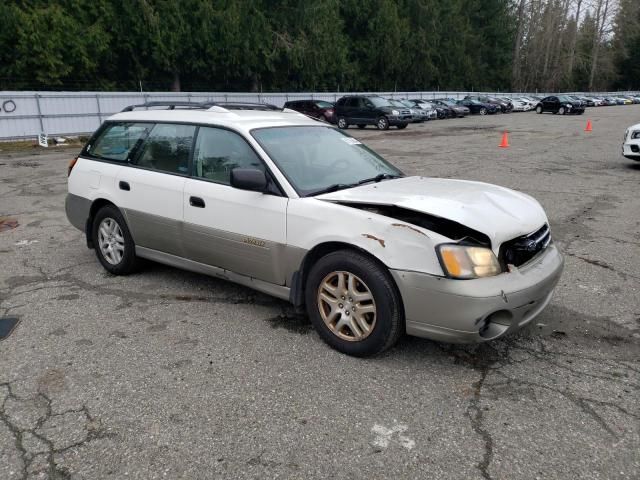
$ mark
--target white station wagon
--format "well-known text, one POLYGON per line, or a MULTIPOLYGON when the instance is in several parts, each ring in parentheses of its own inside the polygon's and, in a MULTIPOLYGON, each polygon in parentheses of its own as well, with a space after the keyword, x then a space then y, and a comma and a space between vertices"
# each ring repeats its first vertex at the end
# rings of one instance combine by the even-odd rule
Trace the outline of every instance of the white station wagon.
POLYGON ((546 307, 563 269, 563 258, 551 239, 546 213, 533 197, 501 187, 477 182, 407 176, 358 140, 337 129, 293 111, 246 105, 194 104, 184 103, 135 105, 107 119, 69 167, 66 213, 70 222, 85 233, 88 244, 106 270, 114 274, 127 274, 135 268, 138 257, 236 282, 304 307, 320 336, 338 351, 359 356, 375 354, 392 346, 403 333, 448 342, 483 342, 523 328, 546 307))

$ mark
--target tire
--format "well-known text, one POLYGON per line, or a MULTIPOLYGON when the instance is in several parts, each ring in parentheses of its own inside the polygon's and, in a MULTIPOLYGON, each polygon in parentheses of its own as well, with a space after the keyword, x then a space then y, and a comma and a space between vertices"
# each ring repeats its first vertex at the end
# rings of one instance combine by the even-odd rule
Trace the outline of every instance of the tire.
POLYGON ((408 124, 406 123, 401 123, 403 124, 399 124, 395 127, 397 127, 397 129, 404 129, 406 128, 408 124))
POLYGON ((338 117, 337 124, 337 126, 341 129, 347 129, 349 125, 345 117, 338 117))
POLYGON ((560 107, 558 111, 559 114, 561 115, 565 115, 566 111, 565 107, 560 107))
POLYGON ((135 254, 135 245, 125 220, 118 208, 113 205, 106 205, 97 212, 93 220, 92 227, 92 239, 98 259, 104 268, 111 273, 117 275, 126 275, 134 271, 137 265, 137 258, 135 254))
POLYGON ((480 108, 479 113, 481 115, 487 115, 488 112, 486 108, 485 107, 481 107, 483 108, 480 108))
POLYGON ((541 105, 537 105, 535 110, 537 114, 542 114, 543 112, 543 107, 541 105))
POLYGON ((382 116, 377 119, 376 124, 377 128, 380 130, 388 130, 389 128, 389 122, 387 118, 383 116, 382 116))
POLYGON ((366 126, 366 124, 357 124, 357 127, 360 129, 364 129, 366 126))
POLYGON ((333 348, 348 355, 363 357, 378 354, 392 347, 405 331, 404 311, 400 297, 395 284, 387 269, 371 258, 358 252, 347 250, 340 250, 323 256, 312 267, 306 282, 305 297, 308 314, 317 332, 324 341, 333 348), (324 286, 339 289, 341 276, 345 290, 343 295, 330 293, 324 286), (369 294, 371 298, 358 301, 350 301, 350 289, 357 294, 365 296, 369 294), (369 310, 358 316, 358 308, 369 310), (352 287, 348 288, 350 283, 349 278, 354 280, 352 287), (370 327, 368 333, 362 325, 370 327), (322 302, 321 294, 328 300, 322 302), (334 309, 339 311, 332 316, 334 309), (359 317, 363 322, 354 320, 359 317), (356 339, 359 334, 362 338, 356 339))

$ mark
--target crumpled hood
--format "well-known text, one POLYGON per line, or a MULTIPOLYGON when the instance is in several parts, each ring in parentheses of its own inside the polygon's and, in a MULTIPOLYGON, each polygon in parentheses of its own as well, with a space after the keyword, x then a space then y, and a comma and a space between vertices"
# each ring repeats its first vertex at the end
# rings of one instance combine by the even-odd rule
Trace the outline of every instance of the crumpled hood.
POLYGON ((317 196, 316 199, 338 202, 360 203, 379 205, 391 205, 448 219, 486 234, 491 240, 493 248, 496 252, 501 243, 521 235, 532 233, 548 222, 546 214, 538 202, 528 195, 498 186, 479 182, 421 177, 414 176, 368 184, 358 187, 317 196))

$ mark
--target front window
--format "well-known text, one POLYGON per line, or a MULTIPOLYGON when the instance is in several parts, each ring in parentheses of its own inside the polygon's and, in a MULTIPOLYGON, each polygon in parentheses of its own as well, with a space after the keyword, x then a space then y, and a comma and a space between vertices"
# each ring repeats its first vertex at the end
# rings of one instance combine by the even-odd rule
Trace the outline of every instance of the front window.
POLYGON ((251 132, 254 137, 287 178, 300 196, 311 196, 327 190, 337 190, 354 186, 363 181, 372 180, 376 177, 380 179, 402 176, 402 172, 357 140, 334 128, 321 126, 294 126, 290 127, 275 127, 256 129, 251 132))
POLYGON ((264 170, 263 164, 252 149, 240 135, 228 130, 209 127, 201 127, 198 133, 193 159, 193 176, 219 183, 229 185, 231 170, 235 168, 248 168, 264 170))

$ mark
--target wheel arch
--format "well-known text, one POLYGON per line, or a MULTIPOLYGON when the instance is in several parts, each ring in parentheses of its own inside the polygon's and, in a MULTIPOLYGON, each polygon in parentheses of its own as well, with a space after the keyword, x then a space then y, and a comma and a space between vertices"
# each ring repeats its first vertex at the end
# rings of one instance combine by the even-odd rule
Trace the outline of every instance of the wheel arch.
MULTIPOLYGON (((97 198, 93 200, 89 211, 89 215, 85 224, 85 233, 87 245, 88 248, 93 249, 94 247, 92 236, 93 221, 97 212, 103 207, 107 205, 111 205, 120 210, 113 202, 105 198, 97 198)), ((126 215, 125 220, 126 222, 126 215)))
MULTIPOLYGON (((328 254, 341 250, 350 250, 361 254, 371 259, 388 272, 389 268, 381 259, 370 252, 356 245, 340 241, 326 241, 315 246, 307 252, 301 262, 298 270, 293 273, 292 277, 290 293, 290 302, 297 308, 302 308, 305 303, 305 292, 306 282, 310 271, 314 264, 320 259, 328 254)), ((395 288, 398 289, 393 276, 389 275, 395 288)))

